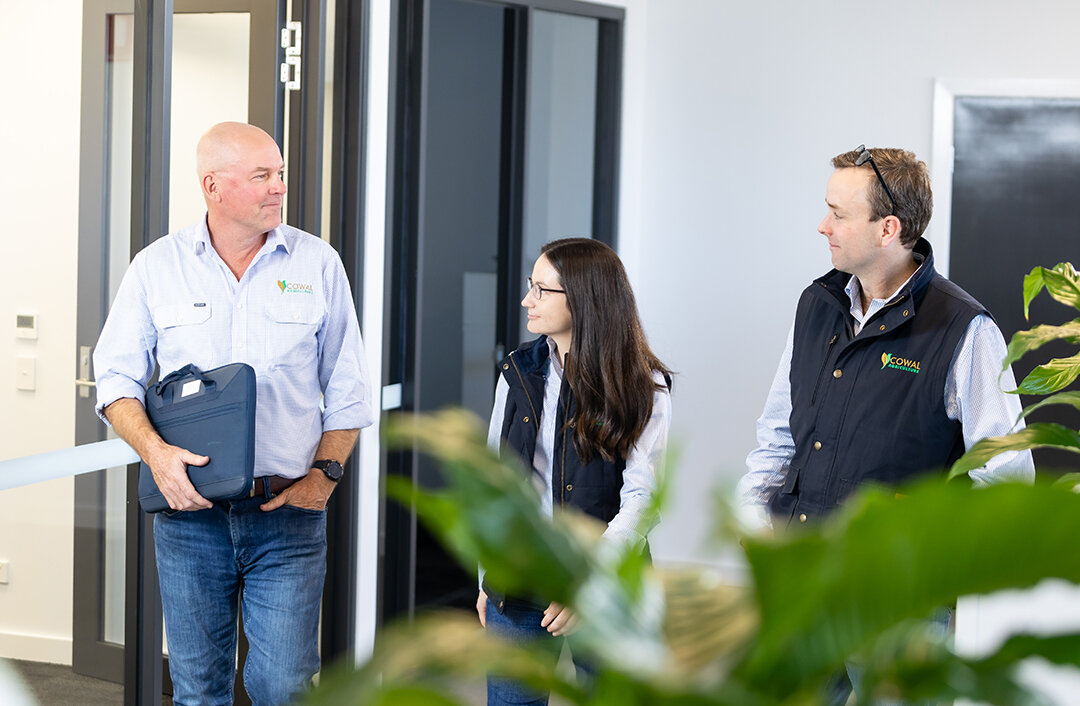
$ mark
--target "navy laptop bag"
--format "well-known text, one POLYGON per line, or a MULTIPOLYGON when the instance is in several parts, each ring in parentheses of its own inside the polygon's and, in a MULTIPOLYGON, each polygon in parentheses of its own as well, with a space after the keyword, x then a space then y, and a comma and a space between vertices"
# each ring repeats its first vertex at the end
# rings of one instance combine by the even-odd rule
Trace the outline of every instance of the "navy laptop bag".
MULTIPOLYGON (((167 443, 210 458, 206 466, 188 466, 188 476, 198 492, 208 500, 225 500, 249 496, 253 485, 256 382, 254 369, 246 363, 233 363, 205 372, 191 364, 169 374, 147 391, 145 407, 151 423, 167 443)), ((170 509, 168 503, 158 490, 149 467, 143 462, 140 467, 139 502, 144 511, 152 513, 170 509)))

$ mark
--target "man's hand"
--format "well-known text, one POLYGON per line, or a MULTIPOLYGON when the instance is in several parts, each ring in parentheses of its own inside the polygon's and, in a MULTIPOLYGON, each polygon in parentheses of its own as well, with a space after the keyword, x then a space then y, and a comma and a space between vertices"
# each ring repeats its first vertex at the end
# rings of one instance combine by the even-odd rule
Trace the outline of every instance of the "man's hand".
POLYGON ((185 511, 201 510, 211 508, 213 503, 200 495, 191 482, 187 472, 187 466, 204 466, 210 461, 209 457, 195 454, 185 449, 167 444, 163 444, 145 459, 152 472, 155 483, 172 510, 185 511))
POLYGON ((488 598, 487 594, 480 589, 476 605, 476 608, 482 627, 486 627, 486 606, 488 598))
MULTIPOLYGON (((286 504, 313 510, 325 510, 329 498, 338 484, 329 479, 321 469, 311 468, 306 476, 290 486, 266 503, 259 507, 264 511, 275 510, 286 504)), ((358 429, 324 431, 314 456, 315 459, 335 459, 344 464, 356 442, 359 431, 358 429)))
POLYGON ((264 504, 260 505, 260 509, 264 511, 273 511, 287 504, 303 508, 320 511, 326 508, 327 503, 337 484, 330 480, 320 469, 310 469, 308 475, 294 483, 264 504))
POLYGON ((572 610, 552 601, 544 612, 544 616, 541 621, 541 626, 546 628, 551 635, 555 636, 561 636, 568 635, 575 631, 577 622, 576 617, 572 610))
POLYGON ((187 474, 187 465, 201 466, 206 465, 210 459, 193 453, 185 449, 167 444, 154 429, 147 416, 143 404, 134 398, 120 398, 107 406, 103 411, 119 436, 135 449, 142 460, 146 462, 161 493, 173 510, 200 510, 212 507, 212 503, 196 491, 187 474))

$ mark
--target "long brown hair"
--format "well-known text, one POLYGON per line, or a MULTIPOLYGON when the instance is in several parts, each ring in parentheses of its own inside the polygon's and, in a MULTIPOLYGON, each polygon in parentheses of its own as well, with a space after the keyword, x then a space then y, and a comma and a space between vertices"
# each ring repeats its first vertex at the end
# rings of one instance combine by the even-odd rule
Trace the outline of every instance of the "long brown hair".
POLYGON ((573 427, 575 445, 582 460, 587 463, 597 452, 607 459, 626 458, 645 428, 652 414, 654 392, 662 387, 654 381, 653 371, 660 371, 670 380, 670 372, 649 348, 638 314, 634 295, 621 260, 610 247, 596 240, 585 238, 567 238, 548 243, 540 250, 559 274, 561 288, 565 290, 571 317, 571 345, 564 373, 576 400, 576 413, 567 423, 573 427))

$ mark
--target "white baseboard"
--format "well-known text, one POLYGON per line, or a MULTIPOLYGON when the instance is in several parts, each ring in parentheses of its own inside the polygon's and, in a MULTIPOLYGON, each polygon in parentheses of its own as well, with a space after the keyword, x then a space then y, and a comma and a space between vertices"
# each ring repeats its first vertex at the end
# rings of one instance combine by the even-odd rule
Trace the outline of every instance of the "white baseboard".
POLYGON ((72 639, 68 637, 58 637, 0 632, 0 658, 12 659, 68 665, 72 664, 72 639))

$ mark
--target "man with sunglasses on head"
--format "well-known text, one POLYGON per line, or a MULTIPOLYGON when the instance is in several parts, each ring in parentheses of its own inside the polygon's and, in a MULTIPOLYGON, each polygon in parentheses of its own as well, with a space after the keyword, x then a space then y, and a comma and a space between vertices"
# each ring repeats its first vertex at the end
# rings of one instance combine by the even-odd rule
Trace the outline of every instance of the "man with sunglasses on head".
MULTIPOLYGON (((999 375, 1007 348, 1001 332, 984 306, 934 270, 932 247, 922 236, 932 214, 932 194, 927 166, 912 153, 898 149, 866 149, 863 145, 834 157, 826 194, 827 213, 817 229, 827 240, 834 268, 804 290, 757 429, 758 447, 747 456, 748 470, 737 489, 743 521, 752 528, 799 526, 828 514, 864 484, 891 486, 946 468, 978 440, 1011 432, 1021 410, 1019 397, 1002 391, 1016 388, 1011 369, 999 375)), ((1030 451, 1002 454, 968 474, 977 486, 1000 480, 1034 481, 1034 467, 1030 451)), ((828 703, 845 704, 860 671, 851 666, 828 686, 828 703)), ((948 628, 949 610, 943 610, 934 621, 939 630, 948 628)))
MULTIPOLYGON (((932 215, 932 194, 927 166, 912 153, 898 149, 868 149, 860 147, 835 157, 826 195, 827 213, 817 229, 827 240, 834 268, 803 291, 781 361, 757 427, 758 446, 747 458, 748 470, 737 491, 746 524, 779 527, 806 523, 829 513, 864 484, 895 486, 922 474, 946 468, 978 440, 1011 432, 1021 410, 1019 397, 1002 391, 1016 388, 1011 369, 998 376, 1007 349, 1001 332, 985 307, 935 270, 930 242, 921 237, 932 215)), ((1030 451, 1003 454, 969 474, 976 486, 1003 479, 1033 481, 1034 468, 1030 451)))

